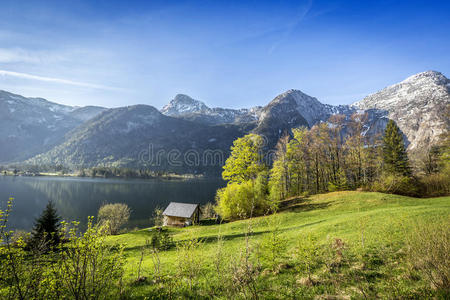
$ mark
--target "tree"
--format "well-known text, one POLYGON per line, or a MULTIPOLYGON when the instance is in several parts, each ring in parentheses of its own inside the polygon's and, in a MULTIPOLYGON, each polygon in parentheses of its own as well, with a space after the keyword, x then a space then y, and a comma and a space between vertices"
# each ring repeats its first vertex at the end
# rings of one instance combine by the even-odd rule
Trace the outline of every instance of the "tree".
POLYGON ((310 140, 308 134, 309 133, 308 129, 303 127, 304 128, 296 128, 292 129, 293 137, 290 141, 287 148, 287 154, 289 169, 291 180, 291 189, 294 195, 300 195, 304 192, 308 190, 310 181, 310 161, 308 147, 310 140))
POLYGON ((128 222, 130 215, 131 211, 129 207, 125 204, 121 203, 117 203, 115 204, 105 204, 101 206, 98 212, 98 221, 101 226, 104 226, 108 233, 113 235, 118 233, 121 227, 128 222))
POLYGON ((271 198, 275 200, 280 200, 285 198, 289 196, 291 180, 290 176, 289 167, 289 163, 287 155, 289 140, 289 135, 283 135, 279 140, 276 147, 275 160, 272 167, 270 171, 270 180, 269 184, 270 188, 271 198))
POLYGON ((233 143, 230 157, 226 160, 222 176, 224 180, 228 180, 228 184, 225 188, 218 190, 216 198, 218 212, 224 218, 246 218, 251 217, 255 214, 261 214, 269 205, 266 198, 268 192, 267 185, 268 173, 266 164, 263 161, 263 156, 262 152, 264 144, 264 140, 261 136, 254 134, 249 134, 241 138, 236 139, 233 143))
POLYGON ((425 174, 429 175, 434 174, 439 172, 439 165, 440 161, 441 151, 440 147, 436 145, 435 145, 433 146, 432 146, 426 151, 425 156, 422 160, 423 165, 423 169, 425 173, 425 174))
POLYGON ((251 181, 249 180, 241 183, 231 182, 224 188, 217 191, 216 199, 217 203, 217 210, 223 219, 240 219, 252 217, 252 216, 264 213, 265 210, 269 208, 268 202, 263 198, 257 196, 261 194, 259 189, 254 187, 260 185, 256 185, 251 181))
POLYGON ((38 248, 41 250, 46 251, 51 248, 57 246, 60 242, 60 222, 61 220, 53 203, 54 202, 49 201, 47 205, 43 211, 41 215, 36 221, 32 232, 32 236, 30 246, 35 249, 38 248))
POLYGON ((409 165, 409 161, 404 144, 402 133, 401 134, 400 130, 393 120, 389 120, 385 132, 383 139, 383 153, 384 169, 387 173, 391 174, 395 174, 405 176, 411 176, 411 170, 409 165))
POLYGON ((161 207, 156 207, 151 218, 151 222, 153 222, 154 226, 159 226, 157 227, 163 226, 164 222, 163 209, 159 208, 161 207))
POLYGON ((261 136, 254 134, 249 134, 241 138, 236 139, 233 143, 230 156, 226 161, 223 168, 224 170, 222 174, 223 179, 232 182, 236 182, 240 183, 249 180, 254 180, 260 172, 268 169, 263 161, 262 149, 263 150, 264 141, 261 136))

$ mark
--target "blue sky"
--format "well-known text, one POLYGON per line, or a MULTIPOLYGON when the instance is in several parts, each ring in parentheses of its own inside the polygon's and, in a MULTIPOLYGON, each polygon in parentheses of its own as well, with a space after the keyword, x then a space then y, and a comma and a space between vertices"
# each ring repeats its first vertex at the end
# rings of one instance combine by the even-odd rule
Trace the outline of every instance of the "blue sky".
POLYGON ((2 0, 0 12, 0 89, 28 96, 37 96, 61 103, 73 105, 97 105, 112 107, 142 103, 161 107, 180 92, 204 101, 211 106, 234 107, 247 107, 266 104, 278 94, 292 88, 301 90, 325 103, 336 104, 348 104, 418 72, 434 69, 450 76, 450 2, 445 1, 222 1, 37 1, 2 0))

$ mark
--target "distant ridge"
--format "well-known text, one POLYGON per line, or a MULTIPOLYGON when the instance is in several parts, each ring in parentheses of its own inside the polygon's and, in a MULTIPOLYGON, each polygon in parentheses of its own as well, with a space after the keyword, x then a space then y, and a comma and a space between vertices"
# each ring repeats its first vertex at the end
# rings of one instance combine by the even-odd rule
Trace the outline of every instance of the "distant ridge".
POLYGON ((277 96, 265 106, 245 109, 210 108, 204 102, 179 94, 160 110, 148 105, 139 105, 110 109, 89 106, 78 108, 61 105, 38 98, 28 98, 0 91, 1 122, 0 142, 7 145, 0 154, 0 161, 5 162, 21 159, 31 164, 62 164, 73 168, 93 166, 146 167, 185 173, 220 173, 220 166, 206 167, 200 163, 182 167, 163 163, 157 166, 151 166, 140 159, 140 153, 151 145, 157 150, 169 151, 176 148, 182 154, 191 150, 199 152, 208 150, 221 151, 226 159, 233 140, 250 132, 263 134, 266 138, 268 148, 274 147, 280 136, 297 126, 311 127, 320 122, 326 122, 333 114, 342 114, 349 117, 356 112, 366 112, 369 117, 365 125, 364 133, 370 135, 382 133, 389 117, 397 122, 405 137, 409 151, 416 152, 438 142, 440 134, 448 130, 449 121, 445 114, 450 104, 450 81, 442 74, 435 71, 428 71, 411 76, 399 83, 392 85, 353 104, 335 106, 322 103, 317 99, 298 90, 289 90, 277 96))

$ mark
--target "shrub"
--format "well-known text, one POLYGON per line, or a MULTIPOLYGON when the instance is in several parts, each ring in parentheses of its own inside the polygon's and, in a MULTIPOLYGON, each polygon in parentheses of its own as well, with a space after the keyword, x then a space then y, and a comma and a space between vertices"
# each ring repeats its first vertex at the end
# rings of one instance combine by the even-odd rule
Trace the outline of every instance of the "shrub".
POLYGON ((216 217, 216 213, 214 207, 214 205, 210 202, 207 203, 201 207, 201 217, 202 219, 206 219, 215 218, 216 217))
POLYGON ((151 220, 155 226, 161 226, 164 224, 164 220, 163 211, 160 207, 156 207, 155 209, 152 217, 151 220))
POLYGON ((128 222, 130 215, 130 208, 126 204, 120 203, 114 204, 106 204, 101 206, 98 212, 98 221, 100 225, 105 229, 107 233, 114 235, 114 234, 118 234, 119 230, 122 226, 128 222))
POLYGON ((178 275, 180 278, 184 278, 187 282, 191 292, 195 288, 197 280, 200 276, 202 272, 202 258, 198 250, 202 243, 202 241, 196 238, 191 238, 177 243, 177 255, 178 275))
POLYGON ((261 191, 259 191, 260 185, 255 184, 251 180, 240 183, 232 182, 227 185, 227 187, 218 190, 216 197, 217 201, 217 209, 222 218, 227 219, 240 219, 247 218, 253 215, 260 215, 270 209, 269 202, 263 197, 261 197, 261 191))
POLYGON ((371 185, 370 190, 373 191, 387 193, 404 195, 413 196, 418 196, 420 192, 417 183, 417 181, 413 178, 407 176, 395 175, 388 175, 383 175, 371 185))
POLYGON ((450 296, 450 222, 448 218, 443 218, 441 222, 434 222, 430 224, 423 223, 417 224, 412 232, 409 236, 407 242, 407 257, 409 264, 425 276, 433 287, 438 289, 450 296))
POLYGON ((172 238, 166 230, 155 230, 157 231, 153 231, 150 240, 150 244, 151 248, 159 250, 167 250, 171 248, 175 245, 172 238))
POLYGON ((298 241, 298 245, 295 249, 294 255, 296 262, 296 267, 300 273, 304 273, 308 276, 309 282, 313 282, 311 276, 314 270, 319 266, 323 259, 322 255, 322 251, 317 242, 316 238, 311 235, 305 235, 302 239, 298 241))
MULTIPOLYGON (((101 230, 92 226, 92 217, 88 222, 87 231, 80 235, 77 231, 78 223, 74 222, 74 226, 70 229, 64 222, 59 237, 66 242, 58 245, 57 251, 44 254, 35 248, 30 249, 34 251, 25 251, 29 248, 20 236, 12 242, 11 233, 6 230, 7 221, 12 205, 12 199, 9 199, 7 211, 0 211, 0 299, 119 299, 122 295, 121 285, 123 274, 123 267, 125 262, 121 246, 108 246, 104 241, 104 235, 101 230)), ((38 243, 46 243, 44 234, 38 243)))
POLYGON ((86 232, 80 235, 77 232, 78 223, 74 222, 73 227, 69 229, 66 223, 63 223, 63 232, 68 240, 61 248, 54 274, 56 277, 56 289, 62 294, 62 298, 81 299, 119 299, 122 291, 121 285, 124 269, 125 260, 123 254, 123 247, 109 246, 104 241, 104 233, 99 229, 92 226, 92 218, 89 218, 86 232))
POLYGON ((284 261, 286 257, 286 253, 288 240, 282 234, 279 228, 280 224, 279 220, 275 220, 273 224, 270 224, 271 229, 269 233, 265 235, 258 247, 258 255, 262 262, 272 270, 284 261))
POLYGON ((46 268, 46 263, 39 251, 30 256, 25 250, 26 245, 22 237, 13 238, 13 232, 7 230, 7 226, 9 215, 12 209, 13 198, 9 198, 6 210, 0 210, 0 299, 20 299, 45 298, 45 277, 44 273, 46 268))
POLYGON ((420 187, 422 196, 431 197, 435 197, 442 196, 450 194, 450 172, 442 172, 441 173, 437 173, 424 176, 420 178, 420 187))

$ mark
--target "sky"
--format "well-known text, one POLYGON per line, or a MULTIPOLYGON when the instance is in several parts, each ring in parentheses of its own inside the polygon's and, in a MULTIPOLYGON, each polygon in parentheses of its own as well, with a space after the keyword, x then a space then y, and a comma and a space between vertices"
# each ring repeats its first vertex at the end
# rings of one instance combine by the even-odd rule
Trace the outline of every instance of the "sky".
POLYGON ((177 94, 182 93, 203 101, 209 106, 237 108, 265 105, 277 95, 289 89, 299 89, 324 103, 335 104, 350 104, 389 85, 396 83, 416 73, 431 70, 439 71, 450 77, 450 1, 360 1, 343 0, 253 1, 69 1, 0 0, 0 89, 30 97, 42 97, 55 102, 76 106, 93 105, 112 107, 140 104, 148 104, 160 108, 177 94))

